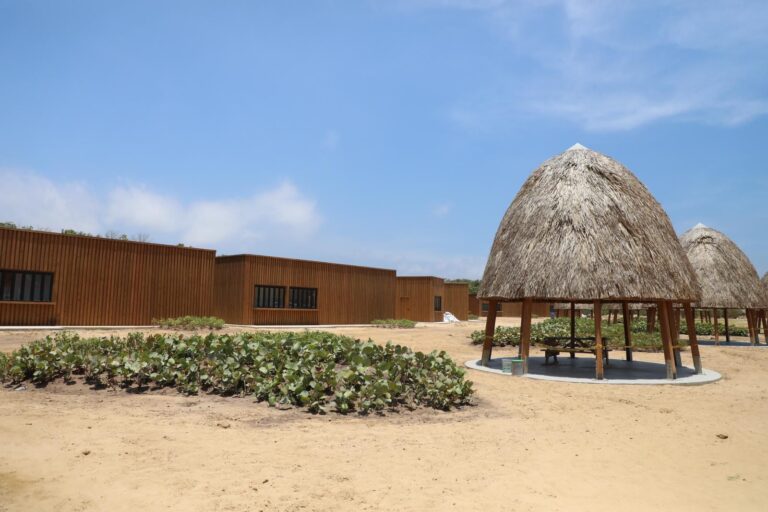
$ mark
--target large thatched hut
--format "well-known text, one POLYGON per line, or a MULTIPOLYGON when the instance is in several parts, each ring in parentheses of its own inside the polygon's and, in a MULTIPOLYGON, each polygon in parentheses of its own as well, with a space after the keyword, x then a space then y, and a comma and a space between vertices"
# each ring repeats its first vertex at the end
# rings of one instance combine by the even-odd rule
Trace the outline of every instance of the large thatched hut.
MULTIPOLYGON (((527 371, 530 346, 531 308, 533 302, 591 302, 595 311, 601 311, 602 303, 620 303, 628 307, 629 303, 656 303, 659 307, 663 345, 668 377, 673 379, 677 374, 670 322, 673 302, 685 304, 688 323, 693 324, 693 314, 689 304, 699 299, 699 289, 696 277, 682 249, 669 219, 661 206, 632 172, 615 160, 578 144, 561 154, 545 162, 530 175, 507 210, 498 228, 484 273, 478 296, 493 302, 522 301, 521 352, 523 371, 527 371)), ((596 378, 603 379, 603 344, 601 334, 601 315, 594 315, 595 327, 594 351, 596 359, 596 378)), ((488 315, 482 363, 488 365, 491 355, 495 317, 488 315)), ((694 334, 690 343, 697 372, 702 372, 697 342, 694 334)), ((630 333, 626 329, 627 359, 631 358, 630 333)))
POLYGON ((717 310, 721 310, 724 318, 726 340, 730 341, 728 314, 728 309, 744 309, 746 312, 751 342, 755 343, 759 341, 757 331, 758 311, 765 306, 765 293, 757 271, 743 251, 725 234, 702 224, 698 224, 680 236, 680 241, 697 276, 701 289, 701 300, 696 304, 697 308, 713 309, 715 322, 717 322, 717 310))

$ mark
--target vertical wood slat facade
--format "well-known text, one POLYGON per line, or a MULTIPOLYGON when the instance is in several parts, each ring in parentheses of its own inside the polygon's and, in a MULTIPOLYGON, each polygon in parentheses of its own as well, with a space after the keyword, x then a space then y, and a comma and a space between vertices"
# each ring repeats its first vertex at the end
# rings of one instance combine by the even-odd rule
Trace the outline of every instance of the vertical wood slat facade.
MULTIPOLYGON (((501 309, 497 313, 498 317, 522 317, 522 302, 502 302, 501 305, 501 309)), ((532 303, 532 317, 549 317, 550 313, 550 303, 532 303)), ((479 300, 480 306, 480 316, 487 316, 487 310, 488 300, 479 300)))
POLYGON ((468 320, 469 304, 468 284, 464 283, 445 283, 442 278, 431 276, 417 276, 407 277, 397 277, 397 291, 396 312, 397 318, 423 322, 443 321, 443 312, 451 312, 460 320, 468 320), (441 297, 441 307, 438 311, 435 307, 435 297, 441 297))
POLYGON ((154 318, 190 315, 209 315, 212 309, 215 251, 146 243, 15 229, 0 228, 0 270, 54 273, 51 302, 32 302, 0 301, 0 325, 148 325, 154 318))
POLYGON ((229 323, 249 325, 307 325, 330 324, 358 324, 369 323, 374 319, 395 318, 396 274, 394 270, 254 255, 238 255, 216 257, 214 288, 215 314, 229 323), (285 287, 286 308, 255 308, 254 293, 256 285, 285 287), (317 309, 296 309, 288 307, 287 298, 291 287, 317 289, 317 309))

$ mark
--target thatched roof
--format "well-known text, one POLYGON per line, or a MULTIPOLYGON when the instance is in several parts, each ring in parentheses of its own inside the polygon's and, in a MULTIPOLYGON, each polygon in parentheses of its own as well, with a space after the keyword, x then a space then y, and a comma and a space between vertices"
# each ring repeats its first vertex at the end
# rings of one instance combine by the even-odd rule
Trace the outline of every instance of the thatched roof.
POLYGON ((764 302, 764 306, 767 310, 768 308, 768 272, 766 272, 762 278, 761 282, 762 282, 765 300, 764 302))
POLYGON ((693 301, 700 297, 695 275, 683 252, 668 216, 644 185, 621 163, 577 144, 563 153, 543 163, 526 181, 509 207, 500 224, 487 263, 478 296, 486 299, 515 300, 526 298, 543 301, 559 301, 624 300, 649 302, 659 300, 693 301))
POLYGON ((702 299, 698 303, 698 307, 715 308, 745 308, 762 307, 765 301, 764 290, 756 270, 747 257, 725 234, 701 224, 697 225, 683 234, 679 239, 697 275, 701 288, 702 299))

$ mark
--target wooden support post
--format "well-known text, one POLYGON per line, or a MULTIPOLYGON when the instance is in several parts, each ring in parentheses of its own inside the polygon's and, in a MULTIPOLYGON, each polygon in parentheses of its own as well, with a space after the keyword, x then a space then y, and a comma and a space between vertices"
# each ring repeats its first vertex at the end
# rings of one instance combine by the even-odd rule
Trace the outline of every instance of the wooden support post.
POLYGON ((764 338, 766 342, 767 345, 768 343, 768 311, 764 309, 761 313, 762 322, 763 326, 763 330, 764 338))
POLYGON ((727 308, 723 308, 723 314, 724 324, 726 343, 730 343, 729 321, 728 316, 728 310, 727 308))
POLYGON ((753 327, 755 339, 755 344, 760 344, 760 311, 755 309, 752 310, 753 323, 753 327))
POLYGON ((719 345, 719 337, 718 320, 717 309, 712 309, 713 326, 714 338, 716 345, 719 345))
POLYGON ((688 336, 690 348, 696 374, 701 374, 703 370, 702 369, 700 354, 695 326, 695 315, 689 303, 685 303, 684 308, 687 326, 688 336))
POLYGON ((629 305, 626 301, 622 305, 623 318, 624 324, 625 350, 625 354, 626 360, 631 362, 633 359, 632 349, 631 322, 631 316, 629 310, 629 305))
POLYGON ((660 329, 665 360, 667 371, 667 379, 676 379, 676 369, 672 350, 669 312, 666 301, 658 302, 658 312, 660 323, 660 329))
POLYGON ((527 298, 523 300, 522 307, 521 330, 521 356, 523 360, 523 372, 528 373, 528 363, 530 348, 531 327, 532 305, 532 299, 527 298))
POLYGON ((493 340, 495 332, 495 328, 497 313, 496 308, 497 300, 490 300, 487 316, 485 332, 485 336, 482 353, 481 364, 484 366, 488 366, 492 355, 493 340))
MULTIPOLYGON (((570 321, 570 348, 575 349, 576 326, 575 309, 575 302, 570 302, 570 310, 571 314, 570 321)), ((575 358, 575 352, 572 351, 570 354, 570 358, 573 359, 575 358)))
POLYGON ((602 328, 601 301, 597 300, 593 302, 595 336, 596 368, 596 379, 601 381, 604 377, 603 358, 603 344, 601 328, 602 328))
POLYGON ((755 343, 755 339, 756 339, 754 327, 754 317, 752 309, 747 308, 745 311, 747 319, 750 342, 753 346, 755 343))
POLYGON ((680 332, 680 311, 675 309, 672 302, 668 302, 667 305, 670 320, 669 324, 670 328, 670 341, 672 348, 672 352, 675 364, 675 368, 682 365, 681 355, 679 346, 680 332))
POLYGON ((766 344, 768 344, 768 311, 764 309, 761 313, 763 328, 764 339, 766 340, 766 344))

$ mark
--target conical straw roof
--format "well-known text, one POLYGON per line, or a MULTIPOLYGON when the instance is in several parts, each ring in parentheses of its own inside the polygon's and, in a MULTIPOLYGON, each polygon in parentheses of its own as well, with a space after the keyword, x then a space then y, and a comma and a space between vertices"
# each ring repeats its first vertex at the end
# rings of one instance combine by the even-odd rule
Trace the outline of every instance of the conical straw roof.
POLYGON ((667 215, 645 186, 622 164, 602 154, 577 145, 542 164, 526 181, 509 207, 500 224, 488 259, 478 297, 489 299, 516 300, 527 298, 542 301, 561 301, 624 300, 648 302, 658 300, 693 301, 700 297, 694 272, 686 258, 667 215))
POLYGON ((681 243, 697 275, 701 288, 701 299, 698 303, 698 307, 711 308, 761 308, 765 302, 764 289, 756 270, 747 257, 732 240, 722 233, 700 223, 680 236, 681 243))

